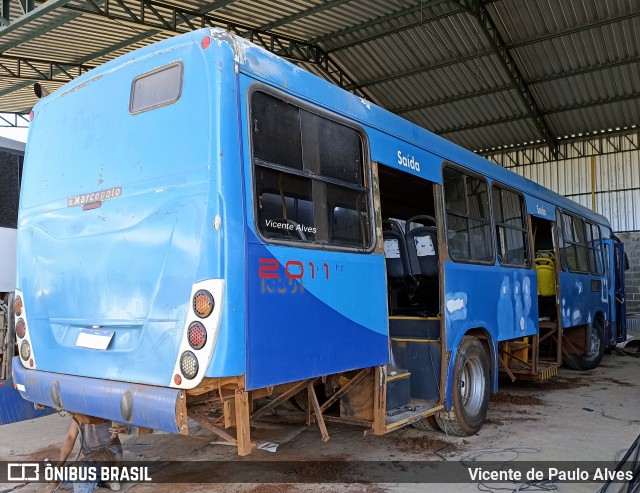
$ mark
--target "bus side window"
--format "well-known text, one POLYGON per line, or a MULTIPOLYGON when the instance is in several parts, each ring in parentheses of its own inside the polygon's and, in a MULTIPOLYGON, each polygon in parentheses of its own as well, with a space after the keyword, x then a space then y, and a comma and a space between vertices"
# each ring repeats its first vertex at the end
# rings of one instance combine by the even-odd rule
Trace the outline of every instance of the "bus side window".
POLYGON ((340 247, 366 249, 371 246, 370 192, 365 175, 363 142, 359 132, 354 128, 313 113, 265 93, 256 91, 252 94, 251 109, 251 130, 255 193, 257 205, 257 226, 262 235, 267 239, 334 245, 340 247))
POLYGON ((499 260, 502 265, 529 266, 529 237, 525 220, 525 215, 524 199, 521 195, 493 184, 492 189, 492 202, 495 225, 499 260))
POLYGON ((443 176, 449 253, 452 259, 464 261, 490 261, 494 259, 488 196, 488 189, 486 181, 482 178, 466 174, 446 166, 443 171, 443 176))
POLYGON ((585 224, 583 219, 566 213, 562 214, 562 224, 563 238, 565 246, 564 249, 566 257, 566 264, 569 270, 573 272, 581 272, 585 273, 589 272, 589 265, 587 249, 587 243, 585 233, 585 224))

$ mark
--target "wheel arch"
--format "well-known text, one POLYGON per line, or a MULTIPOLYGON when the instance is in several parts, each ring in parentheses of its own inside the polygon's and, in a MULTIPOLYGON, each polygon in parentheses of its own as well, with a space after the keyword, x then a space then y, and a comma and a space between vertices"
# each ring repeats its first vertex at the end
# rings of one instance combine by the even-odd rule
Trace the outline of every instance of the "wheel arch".
POLYGON ((464 336, 471 336, 479 340, 485 350, 489 364, 490 378, 490 389, 491 393, 497 392, 498 386, 498 352, 496 339, 493 335, 488 327, 481 325, 477 325, 460 332, 454 341, 447 364, 447 373, 445 383, 445 395, 444 406, 446 411, 450 411, 452 407, 452 391, 453 379, 449 377, 453 375, 454 367, 458 349, 464 336))

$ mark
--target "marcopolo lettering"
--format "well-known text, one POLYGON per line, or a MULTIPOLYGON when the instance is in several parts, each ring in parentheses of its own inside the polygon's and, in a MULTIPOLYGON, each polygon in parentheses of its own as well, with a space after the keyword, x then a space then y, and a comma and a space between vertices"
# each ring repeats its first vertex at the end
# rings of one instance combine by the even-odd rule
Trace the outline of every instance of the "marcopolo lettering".
POLYGON ((122 187, 113 187, 113 188, 87 194, 79 195, 67 199, 67 206, 70 207, 81 205, 89 204, 97 202, 101 202, 109 199, 116 198, 120 197, 122 193, 122 187))
POLYGON ((398 164, 416 171, 420 171, 420 164, 415 158, 415 156, 407 154, 405 157, 400 149, 397 152, 398 161, 397 159, 398 164))

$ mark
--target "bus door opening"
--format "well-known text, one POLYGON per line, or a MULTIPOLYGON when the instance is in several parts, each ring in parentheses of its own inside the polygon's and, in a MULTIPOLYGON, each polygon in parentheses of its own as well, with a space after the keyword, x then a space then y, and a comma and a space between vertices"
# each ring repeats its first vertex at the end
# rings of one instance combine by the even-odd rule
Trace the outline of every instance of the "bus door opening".
POLYGON ((559 365, 562 361, 561 349, 557 343, 561 329, 559 322, 557 301, 559 257, 555 232, 555 222, 530 215, 532 228, 534 260, 537 277, 539 322, 538 347, 538 358, 540 362, 559 365))
MULTIPOLYGON (((380 196, 387 277, 390 347, 390 362, 388 372, 392 379, 387 388, 387 406, 401 409, 405 406, 425 410, 433 409, 441 402, 442 348, 440 310, 440 273, 434 183, 381 165, 379 171, 380 196)), ((392 412, 393 417, 387 417, 387 424, 396 417, 392 412)))

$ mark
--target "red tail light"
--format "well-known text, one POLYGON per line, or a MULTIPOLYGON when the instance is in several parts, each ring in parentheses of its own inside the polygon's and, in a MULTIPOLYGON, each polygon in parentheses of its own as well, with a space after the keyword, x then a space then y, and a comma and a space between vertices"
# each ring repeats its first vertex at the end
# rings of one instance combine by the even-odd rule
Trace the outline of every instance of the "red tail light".
POLYGON ((203 324, 199 322, 193 322, 188 329, 188 339, 189 343, 192 348, 197 350, 202 348, 206 343, 207 337, 207 333, 205 328, 203 324))
POLYGON ((24 338, 26 331, 26 325, 23 319, 21 317, 17 322, 15 327, 16 333, 16 334, 20 339, 24 338))

